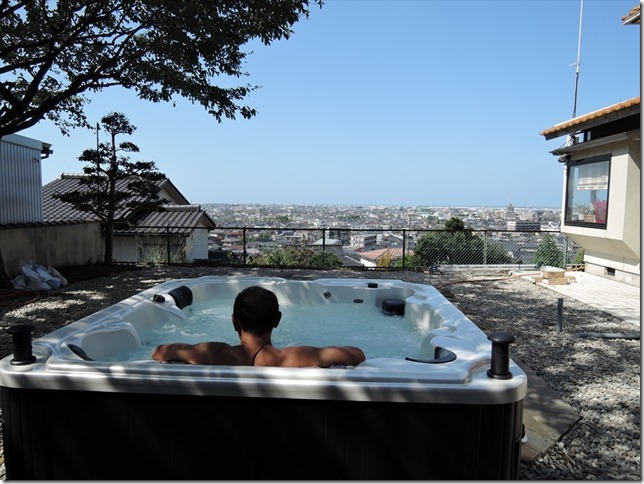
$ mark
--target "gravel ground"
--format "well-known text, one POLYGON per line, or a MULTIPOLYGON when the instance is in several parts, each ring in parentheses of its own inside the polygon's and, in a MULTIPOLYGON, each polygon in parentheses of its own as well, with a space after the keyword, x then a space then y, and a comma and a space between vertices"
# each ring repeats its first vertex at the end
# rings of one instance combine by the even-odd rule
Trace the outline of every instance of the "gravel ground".
MULTIPOLYGON (((557 300, 561 295, 520 277, 511 277, 506 274, 469 274, 431 275, 420 272, 333 272, 292 270, 185 267, 163 267, 122 271, 99 278, 81 280, 91 276, 79 272, 67 273, 71 283, 63 289, 40 295, 34 302, 25 297, 0 299, 0 358, 12 353, 10 336, 4 330, 16 324, 27 323, 35 325, 34 338, 39 337, 166 280, 211 275, 277 276, 296 279, 313 279, 321 277, 336 277, 376 279, 397 279, 434 285, 464 313, 485 332, 506 331, 515 335, 516 341, 511 347, 512 355, 527 365, 580 414, 581 418, 553 449, 528 467, 522 465, 520 479, 554 480, 564 479, 641 480, 640 427, 640 340, 582 338, 575 336, 579 332, 639 332, 638 327, 572 299, 564 298, 564 331, 556 334, 557 300)), ((5 479, 4 461, 0 465, 0 478, 5 479)))

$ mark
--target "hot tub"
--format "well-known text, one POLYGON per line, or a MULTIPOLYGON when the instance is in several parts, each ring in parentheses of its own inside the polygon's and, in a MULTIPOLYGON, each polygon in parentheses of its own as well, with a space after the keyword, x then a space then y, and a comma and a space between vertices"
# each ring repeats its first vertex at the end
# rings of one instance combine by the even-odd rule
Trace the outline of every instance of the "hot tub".
MULTIPOLYGON (((0 361, 5 461, 8 479, 513 479, 518 476, 522 427, 522 403, 527 391, 527 377, 508 356, 508 334, 486 335, 433 287, 396 280, 328 279, 306 281, 271 278, 208 276, 194 279, 168 281, 31 342, 14 340, 14 354, 0 361), (193 309, 210 300, 232 301, 241 288, 259 284, 275 292, 283 309, 293 304, 318 308, 335 304, 350 304, 396 312, 400 319, 420 329, 417 348, 407 357, 370 357, 354 368, 275 368, 163 364, 146 359, 114 361, 114 355, 124 355, 146 344, 141 335, 157 325, 185 322, 193 309)), ((347 344, 330 338, 329 344, 347 344)))

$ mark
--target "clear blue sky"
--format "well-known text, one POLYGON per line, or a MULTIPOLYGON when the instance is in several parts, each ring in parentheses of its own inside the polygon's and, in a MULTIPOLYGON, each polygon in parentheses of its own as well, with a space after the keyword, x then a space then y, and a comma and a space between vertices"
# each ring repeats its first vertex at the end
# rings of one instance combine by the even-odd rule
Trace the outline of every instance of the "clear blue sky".
MULTIPOLYGON (((489 1, 397 0, 327 0, 322 10, 313 6, 310 17, 295 24, 292 37, 267 47, 253 43, 245 68, 250 76, 242 81, 261 86, 247 101, 259 110, 255 119, 217 122, 201 109, 178 97, 175 107, 138 100, 132 92, 112 88, 93 96, 87 112, 92 123, 111 111, 123 112, 138 129, 130 139, 142 150, 132 159, 153 160, 192 203, 339 204, 502 206, 510 202, 519 207, 560 207, 562 189, 562 167, 549 152, 563 144, 563 138, 546 142, 539 132, 572 117, 580 0, 489 1)), ((640 26, 622 26, 621 19, 637 2, 633 0, 584 0, 577 115, 581 115, 640 95, 640 26)), ((53 144, 54 155, 43 162, 43 184, 67 172, 81 172, 82 164, 76 159, 84 149, 95 146, 95 133, 78 129, 66 138, 48 121, 20 133, 53 144)))

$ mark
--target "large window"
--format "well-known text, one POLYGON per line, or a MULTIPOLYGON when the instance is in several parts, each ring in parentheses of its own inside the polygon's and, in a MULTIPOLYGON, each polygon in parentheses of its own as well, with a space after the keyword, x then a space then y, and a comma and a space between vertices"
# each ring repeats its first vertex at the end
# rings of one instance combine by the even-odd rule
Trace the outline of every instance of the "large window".
POLYGON ((568 163, 565 221, 568 224, 588 226, 605 227, 607 219, 609 179, 610 169, 610 155, 606 155, 575 162, 568 163))

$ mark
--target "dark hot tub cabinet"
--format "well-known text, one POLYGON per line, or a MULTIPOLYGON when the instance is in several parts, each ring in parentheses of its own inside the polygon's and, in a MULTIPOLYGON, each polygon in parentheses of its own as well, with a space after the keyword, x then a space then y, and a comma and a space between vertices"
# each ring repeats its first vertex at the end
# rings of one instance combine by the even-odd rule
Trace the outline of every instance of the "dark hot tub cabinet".
POLYGON ((299 479, 390 479, 517 479, 522 431, 522 404, 527 391, 527 376, 508 356, 512 337, 506 333, 484 334, 433 287, 396 280, 330 279, 295 281, 278 278, 206 277, 165 282, 31 342, 28 327, 13 327, 14 354, 0 361, 5 463, 8 479, 184 479, 299 479), (417 352, 407 358, 371 358, 354 368, 271 368, 162 364, 149 360, 115 362, 106 358, 146 344, 139 334, 151 326, 189 317, 190 305, 217 299, 232 301, 239 290, 250 285, 261 285, 275 291, 281 303, 317 305, 358 302, 382 307, 414 322, 423 329, 417 352))

